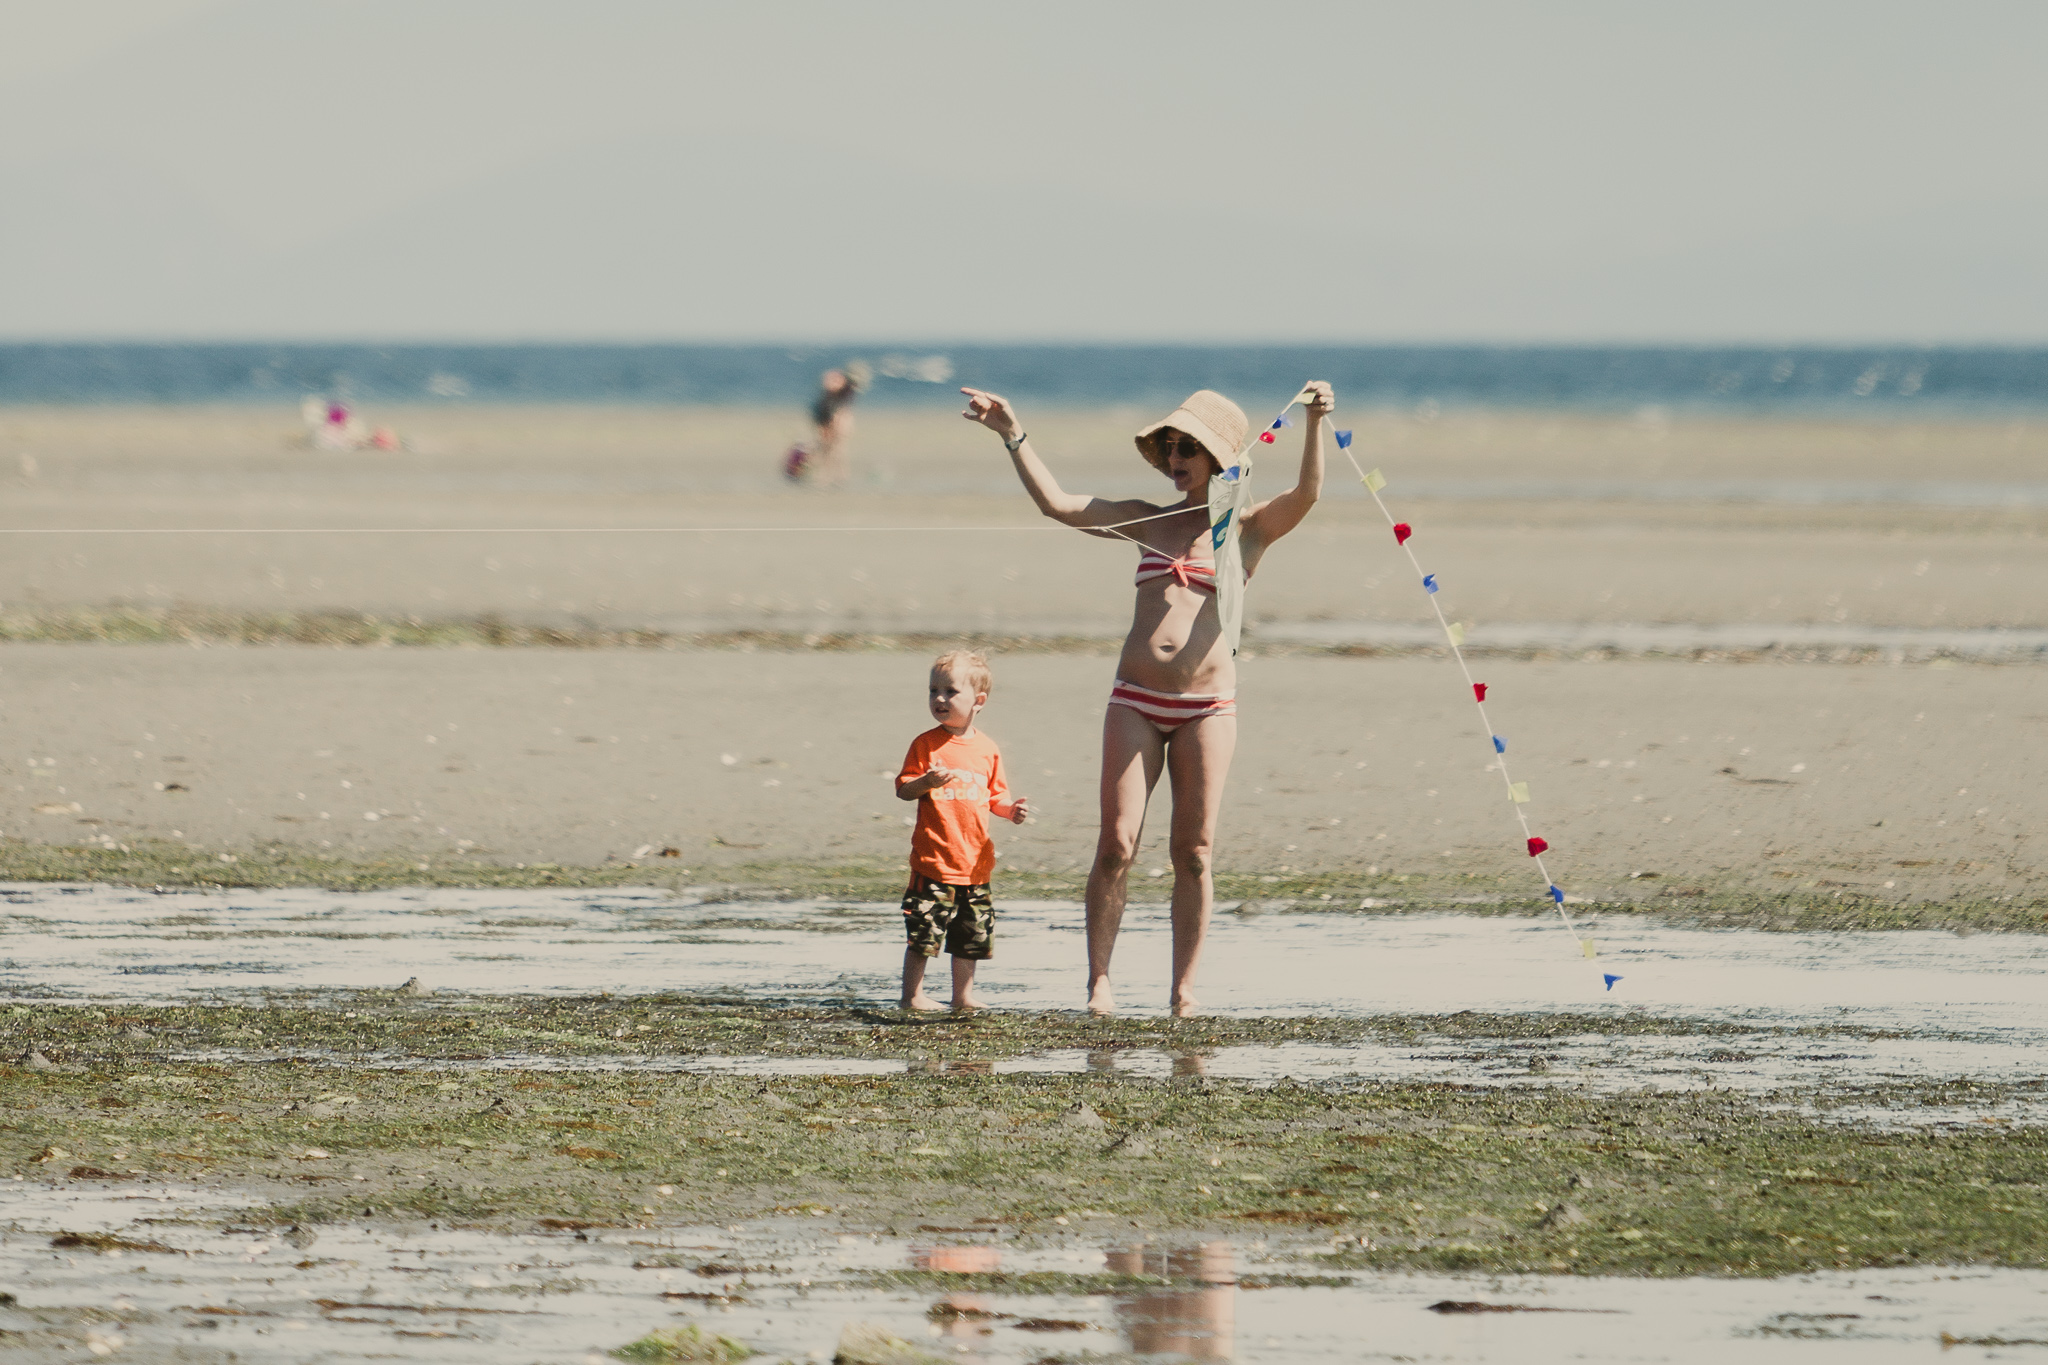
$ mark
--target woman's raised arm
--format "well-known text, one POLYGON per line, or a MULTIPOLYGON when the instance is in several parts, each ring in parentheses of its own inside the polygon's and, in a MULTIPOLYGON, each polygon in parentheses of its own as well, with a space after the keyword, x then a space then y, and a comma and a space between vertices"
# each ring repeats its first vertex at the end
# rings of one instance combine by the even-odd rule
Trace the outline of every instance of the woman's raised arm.
POLYGON ((1117 524, 1155 510, 1151 504, 1137 500, 1113 501, 1065 492, 1032 448, 1011 403, 996 394, 963 387, 968 403, 961 416, 990 429, 1004 440, 1020 480, 1044 516, 1083 530, 1117 524))
POLYGON ((1258 552, 1298 526, 1319 499, 1324 475, 1323 419, 1334 410, 1334 398, 1331 386, 1327 381, 1313 381, 1305 387, 1313 396, 1307 404, 1303 451, 1297 484, 1253 509, 1245 518, 1243 533, 1258 552))

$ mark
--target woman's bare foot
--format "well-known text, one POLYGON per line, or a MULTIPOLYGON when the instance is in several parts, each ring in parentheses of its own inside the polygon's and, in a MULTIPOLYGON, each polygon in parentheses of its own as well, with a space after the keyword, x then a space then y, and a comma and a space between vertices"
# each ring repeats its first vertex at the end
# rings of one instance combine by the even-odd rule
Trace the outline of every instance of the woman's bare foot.
POLYGON ((1096 980, 1090 987, 1087 1008, 1091 1014, 1099 1016, 1113 1014, 1116 1008, 1112 990, 1107 976, 1096 980))
POLYGON ((902 999, 900 1009, 916 1011, 938 1011, 946 1008, 924 992, 920 991, 914 995, 902 999))
POLYGON ((1172 1001, 1171 1012, 1176 1017, 1186 1017, 1196 1014, 1200 1007, 1199 1001, 1188 990, 1182 990, 1175 993, 1172 1001))

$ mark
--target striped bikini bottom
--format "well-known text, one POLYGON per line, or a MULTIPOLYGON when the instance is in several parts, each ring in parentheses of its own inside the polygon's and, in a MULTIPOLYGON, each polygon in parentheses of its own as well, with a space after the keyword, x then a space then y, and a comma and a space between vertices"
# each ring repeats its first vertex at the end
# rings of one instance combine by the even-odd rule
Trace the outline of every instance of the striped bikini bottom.
POLYGON ((1127 707, 1140 713, 1161 733, 1167 735, 1188 722, 1211 716, 1234 716, 1236 712, 1235 694, 1190 694, 1157 691, 1137 686, 1118 679, 1114 684, 1108 705, 1127 707))

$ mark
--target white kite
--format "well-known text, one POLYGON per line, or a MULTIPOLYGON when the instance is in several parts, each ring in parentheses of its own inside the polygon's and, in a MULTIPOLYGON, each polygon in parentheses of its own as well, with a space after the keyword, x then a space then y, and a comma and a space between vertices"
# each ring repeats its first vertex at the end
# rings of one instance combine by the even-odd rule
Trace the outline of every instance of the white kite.
POLYGON ((1250 476, 1252 463, 1249 449, 1238 453, 1231 467, 1211 477, 1207 491, 1217 605, 1222 632, 1233 657, 1238 653, 1246 579, 1240 545, 1242 521, 1251 508, 1250 476))
POLYGON ((1238 452, 1231 466, 1211 478, 1208 487, 1209 521, 1219 618, 1222 632, 1233 657, 1237 656, 1242 626, 1244 595, 1247 579, 1240 546, 1242 524, 1254 504, 1249 483, 1253 465, 1252 454, 1261 443, 1274 443, 1274 432, 1289 425, 1286 413, 1315 395, 1305 386, 1271 423, 1238 452))

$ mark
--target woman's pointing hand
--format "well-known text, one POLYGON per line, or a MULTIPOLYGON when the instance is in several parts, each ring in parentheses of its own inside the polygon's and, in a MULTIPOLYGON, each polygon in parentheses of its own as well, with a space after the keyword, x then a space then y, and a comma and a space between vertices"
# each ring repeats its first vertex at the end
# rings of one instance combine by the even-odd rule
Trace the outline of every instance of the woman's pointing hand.
POLYGON ((1007 440, 1015 436, 1020 427, 1016 414, 1007 400, 995 394, 970 388, 964 388, 960 391, 968 397, 967 407, 962 413, 963 418, 983 425, 1007 440))

